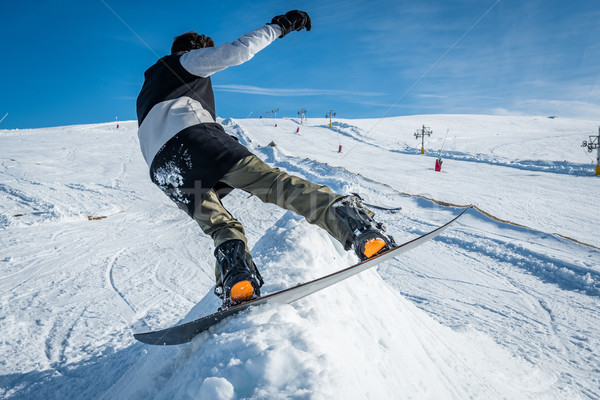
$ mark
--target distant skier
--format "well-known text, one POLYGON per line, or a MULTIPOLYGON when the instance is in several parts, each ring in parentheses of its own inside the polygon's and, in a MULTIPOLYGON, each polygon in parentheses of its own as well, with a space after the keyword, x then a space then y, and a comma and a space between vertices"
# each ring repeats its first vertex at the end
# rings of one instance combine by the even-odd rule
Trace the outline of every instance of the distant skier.
POLYGON ((142 153, 149 166, 152 181, 197 222, 202 230, 213 238, 217 265, 215 269, 216 281, 215 293, 223 300, 223 308, 259 296, 263 280, 247 249, 247 242, 242 225, 224 208, 221 198, 235 188, 251 193, 263 201, 291 210, 305 217, 307 221, 324 229, 343 244, 346 250, 353 248, 362 261, 394 245, 393 239, 385 235, 383 226, 373 220, 373 213, 364 207, 357 195, 344 196, 333 193, 328 187, 315 184, 270 167, 232 137, 216 121, 215 105, 210 76, 228 67, 243 64, 277 38, 282 38, 292 31, 311 30, 311 20, 306 12, 295 10, 273 18, 271 22, 228 43, 216 47, 212 38, 191 31, 176 37, 172 45, 171 54, 162 58, 145 72, 145 81, 137 100, 138 132, 142 153))

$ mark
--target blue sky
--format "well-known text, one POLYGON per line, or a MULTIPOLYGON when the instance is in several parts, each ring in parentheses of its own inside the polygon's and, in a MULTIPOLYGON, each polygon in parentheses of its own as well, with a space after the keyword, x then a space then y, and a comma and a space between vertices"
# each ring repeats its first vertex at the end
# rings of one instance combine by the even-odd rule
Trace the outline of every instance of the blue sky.
POLYGON ((43 0, 28 2, 3 2, 0 9, 1 58, 0 63, 0 118, 8 113, 0 128, 29 128, 135 119, 135 100, 143 81, 143 72, 160 56, 168 54, 173 37, 190 29, 211 36, 217 44, 228 42, 291 9, 307 10, 314 24, 311 31, 294 32, 270 45, 247 63, 213 75, 218 116, 225 117, 256 117, 278 107, 278 116, 296 116, 301 106, 308 110, 307 117, 323 117, 331 107, 342 118, 376 118, 399 115, 472 113, 483 114, 552 115, 600 120, 600 3, 596 0, 487 0, 357 1, 199 1, 43 0))

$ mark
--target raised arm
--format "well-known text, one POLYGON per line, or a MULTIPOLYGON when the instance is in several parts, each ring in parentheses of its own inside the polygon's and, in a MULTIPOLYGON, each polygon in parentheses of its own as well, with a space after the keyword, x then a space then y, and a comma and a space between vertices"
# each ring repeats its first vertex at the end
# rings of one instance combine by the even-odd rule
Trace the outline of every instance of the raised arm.
POLYGON ((270 44, 282 34, 282 30, 280 26, 276 24, 267 24, 242 36, 230 43, 225 43, 219 46, 193 50, 183 55, 180 59, 182 66, 189 72, 197 76, 203 77, 207 77, 230 66, 239 65, 249 60, 257 53, 270 44))
POLYGON ((181 56, 180 61, 183 67, 195 76, 206 77, 232 66, 239 65, 249 60, 257 53, 273 42, 278 37, 282 38, 292 31, 299 31, 303 29, 310 31, 311 27, 311 20, 307 13, 299 10, 293 10, 283 15, 279 15, 273 18, 270 24, 265 25, 240 37, 231 43, 225 43, 216 47, 210 47, 192 50, 181 56))

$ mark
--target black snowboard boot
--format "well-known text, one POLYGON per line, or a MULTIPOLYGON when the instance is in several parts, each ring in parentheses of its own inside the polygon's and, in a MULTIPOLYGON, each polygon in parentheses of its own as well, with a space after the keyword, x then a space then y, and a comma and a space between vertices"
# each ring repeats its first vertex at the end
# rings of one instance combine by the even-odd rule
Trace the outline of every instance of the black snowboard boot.
POLYGON ((215 292, 223 301, 222 310, 236 304, 256 298, 260 296, 260 288, 263 284, 263 280, 254 263, 249 255, 246 251, 246 246, 242 240, 237 239, 226 242, 217 247, 214 252, 221 275, 221 280, 216 285, 215 292))
POLYGON ((345 239, 344 247, 348 250, 353 249, 361 261, 368 259, 395 246, 394 239, 390 236, 384 235, 385 227, 373 219, 374 213, 369 210, 362 204, 361 199, 358 195, 352 194, 341 199, 332 205, 335 214, 349 229, 350 233, 345 239))

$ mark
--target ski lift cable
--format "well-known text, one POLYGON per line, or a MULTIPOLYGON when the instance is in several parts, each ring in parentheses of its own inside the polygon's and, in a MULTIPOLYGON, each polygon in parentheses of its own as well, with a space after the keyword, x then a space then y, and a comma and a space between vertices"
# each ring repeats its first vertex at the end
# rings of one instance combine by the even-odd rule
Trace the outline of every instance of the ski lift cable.
MULTIPOLYGON (((124 20, 114 9, 107 4, 105 0, 99 0, 121 23, 124 26, 132 33, 141 44, 145 47, 157 58, 163 63, 178 80, 192 92, 196 92, 181 76, 162 60, 160 55, 124 20)), ((212 107, 209 111, 216 112, 212 107)))
POLYGON ((438 159, 442 160, 441 159, 441 154, 446 142, 446 140, 448 136, 449 132, 449 128, 448 127, 446 135, 443 142, 438 155, 438 159))
MULTIPOLYGON (((494 4, 488 9, 464 32, 441 56, 417 79, 400 97, 395 103, 390 106, 387 110, 376 122, 367 133, 368 136, 375 128, 408 94, 412 92, 417 85, 428 76, 431 71, 440 64, 443 59, 456 47, 502 0, 496 0, 494 4)), ((351 152, 359 143, 357 143, 347 152, 346 152, 343 158, 351 152)))

